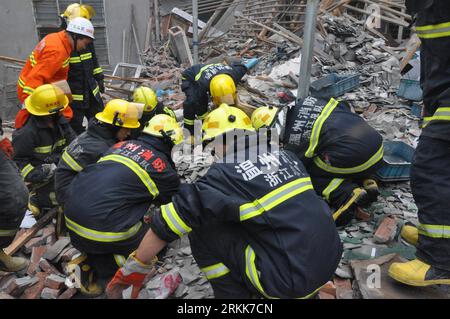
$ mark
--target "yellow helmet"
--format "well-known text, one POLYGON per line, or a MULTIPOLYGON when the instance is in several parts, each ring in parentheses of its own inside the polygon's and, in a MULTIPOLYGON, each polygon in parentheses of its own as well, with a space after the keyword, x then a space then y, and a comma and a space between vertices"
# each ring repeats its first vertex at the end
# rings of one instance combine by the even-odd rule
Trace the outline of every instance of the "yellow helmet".
POLYGON ((151 112, 155 108, 158 103, 158 99, 156 94, 155 91, 150 88, 142 86, 141 86, 134 91, 133 97, 133 101, 137 103, 141 103, 144 104, 144 112, 151 112))
POLYGON ((204 120, 202 128, 204 133, 203 137, 203 141, 211 140, 218 136, 219 136, 235 129, 243 130, 254 131, 254 128, 252 127, 250 118, 243 111, 238 108, 230 106, 226 104, 222 104, 217 108, 209 113, 205 120, 204 120))
POLYGON ((233 79, 230 75, 226 74, 220 74, 213 77, 210 83, 210 91, 213 102, 217 106, 218 106, 224 103, 230 105, 234 105, 236 101, 236 88, 235 83, 233 79))
POLYGON ((258 130, 262 127, 271 127, 276 117, 278 110, 277 108, 264 106, 265 107, 260 107, 255 110, 252 114, 251 119, 253 127, 258 130))
POLYGON ((67 107, 69 103, 69 99, 65 94, 62 89, 57 86, 49 84, 45 84, 37 88, 25 101, 25 106, 29 113, 38 116, 44 116, 59 112, 63 110, 67 107))
POLYGON ((69 22, 75 18, 80 17, 90 20, 96 15, 96 11, 94 10, 92 6, 84 4, 74 3, 68 6, 65 11, 61 16, 62 18, 66 18, 69 22))
POLYGON ((132 103, 119 99, 114 99, 107 103, 103 111, 96 114, 95 117, 100 121, 106 123, 111 124, 115 126, 127 128, 139 128, 140 126, 139 120, 142 116, 143 106, 142 104, 132 103))
POLYGON ((175 119, 168 115, 164 114, 158 114, 151 118, 149 122, 145 126, 142 132, 151 135, 163 138, 169 138, 175 145, 180 144, 183 140, 183 134, 182 129, 179 125, 175 119))

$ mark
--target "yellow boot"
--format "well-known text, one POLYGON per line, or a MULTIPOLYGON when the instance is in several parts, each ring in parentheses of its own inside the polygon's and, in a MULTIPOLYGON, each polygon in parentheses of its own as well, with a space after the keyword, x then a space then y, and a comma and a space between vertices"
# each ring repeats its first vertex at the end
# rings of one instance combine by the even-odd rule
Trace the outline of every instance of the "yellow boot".
POLYGON ((94 271, 90 265, 86 263, 87 255, 83 253, 82 255, 69 262, 66 267, 67 272, 71 274, 70 276, 75 282, 76 286, 84 296, 91 298, 98 297, 104 292, 104 288, 95 280, 95 275, 94 271))
POLYGON ((6 253, 0 247, 0 271, 11 272, 16 272, 25 269, 28 265, 28 263, 26 259, 19 257, 13 257, 6 255, 6 253))
POLYGON ((395 280, 402 283, 406 284, 406 285, 423 287, 425 286, 441 284, 442 285, 450 285, 450 272, 441 270, 436 268, 417 259, 411 261, 403 263, 394 263, 390 266, 389 271, 389 276, 395 280))
POLYGON ((401 234, 400 234, 402 239, 408 243, 414 246, 417 246, 419 233, 417 227, 409 223, 407 223, 402 227, 401 234))

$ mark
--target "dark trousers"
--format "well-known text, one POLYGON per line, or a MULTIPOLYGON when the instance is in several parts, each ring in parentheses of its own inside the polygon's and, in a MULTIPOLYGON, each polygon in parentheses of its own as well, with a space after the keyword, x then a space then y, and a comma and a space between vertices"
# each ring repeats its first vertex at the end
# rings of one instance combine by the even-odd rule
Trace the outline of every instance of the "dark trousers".
POLYGON ((28 201, 28 191, 18 170, 17 167, 12 160, 8 159, 2 150, 0 150, 0 249, 8 246, 13 241, 26 212, 28 201))
MULTIPOLYGON (((197 84, 187 81, 182 81, 182 90, 185 94, 186 98, 183 105, 183 113, 184 119, 192 121, 196 119, 196 116, 202 116, 208 111, 208 107, 209 99, 207 92, 203 91, 197 84)), ((185 123, 184 127, 189 130, 191 134, 194 134, 194 125, 189 124, 185 123)))
POLYGON ((365 171, 355 174, 336 174, 325 171, 315 165, 312 160, 307 166, 307 170, 310 176, 315 190, 319 196, 324 197, 324 192, 328 187, 332 188, 332 183, 340 184, 329 194, 327 201, 332 207, 337 208, 344 204, 350 197, 354 189, 360 187, 364 179, 368 179, 382 164, 382 160, 365 171), (336 179, 344 179, 341 181, 336 179))
POLYGON ((147 224, 143 223, 143 225, 137 234, 126 240, 115 242, 99 242, 90 240, 79 236, 69 229, 69 233, 73 246, 81 252, 86 253, 88 257, 86 261, 95 271, 98 278, 106 282, 112 279, 118 269, 122 266, 121 261, 125 261, 132 252, 137 249, 144 236, 149 228, 147 224))
POLYGON ((51 179, 51 180, 45 183, 39 184, 32 184, 30 192, 30 204, 38 208, 41 212, 42 217, 42 209, 50 209, 54 207, 58 206, 56 198, 54 178, 51 179))
POLYGON ((418 210, 418 216, 420 224, 428 226, 431 231, 420 232, 416 255, 420 259, 427 263, 439 268, 450 271, 450 142, 436 139, 425 136, 421 136, 415 154, 411 171, 411 188, 418 210))
POLYGON ((73 117, 70 122, 71 128, 75 131, 77 135, 79 135, 84 132, 86 128, 83 125, 83 120, 85 116, 89 121, 93 116, 100 111, 98 108, 89 108, 87 109, 73 109, 73 117))
POLYGON ((212 226, 204 227, 195 230, 189 234, 190 243, 193 255, 199 267, 202 269, 222 263, 230 270, 227 274, 213 279, 208 279, 215 293, 215 298, 224 299, 249 299, 260 294, 252 285, 247 278, 245 270, 245 250, 249 242, 246 234, 239 225, 233 224, 217 224, 212 226))

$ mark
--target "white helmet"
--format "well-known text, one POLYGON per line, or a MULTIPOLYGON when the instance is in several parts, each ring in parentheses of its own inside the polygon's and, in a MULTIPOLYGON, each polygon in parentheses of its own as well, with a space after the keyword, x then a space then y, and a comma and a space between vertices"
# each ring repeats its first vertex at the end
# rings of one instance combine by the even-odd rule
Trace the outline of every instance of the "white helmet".
POLYGON ((68 27, 67 25, 66 31, 81 35, 86 36, 92 39, 95 39, 94 34, 94 27, 93 25, 88 19, 80 17, 77 17, 69 22, 68 27))

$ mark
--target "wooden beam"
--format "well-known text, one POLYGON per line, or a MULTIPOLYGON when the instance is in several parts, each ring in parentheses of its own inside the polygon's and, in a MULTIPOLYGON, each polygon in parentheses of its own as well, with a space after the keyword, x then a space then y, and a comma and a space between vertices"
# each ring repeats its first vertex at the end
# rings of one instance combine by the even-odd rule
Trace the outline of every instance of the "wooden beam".
MULTIPOLYGON (((400 20, 401 19, 397 20, 393 19, 380 15, 380 19, 388 22, 394 24, 405 27, 407 27, 410 25, 404 21, 400 20)), ((342 5, 347 9, 352 10, 357 12, 365 14, 369 16, 372 14, 371 12, 358 8, 352 6, 347 4, 344 4, 346 5, 342 5)))
POLYGON ((406 56, 401 60, 400 65, 400 72, 402 72, 406 66, 413 57, 415 53, 420 47, 421 43, 420 39, 417 39, 417 41, 407 52, 406 56))
POLYGON ((42 228, 48 224, 57 213, 57 208, 53 208, 40 218, 35 225, 28 229, 11 243, 8 247, 4 249, 5 253, 10 256, 16 252, 23 246, 31 239, 32 239, 37 232, 42 228))

